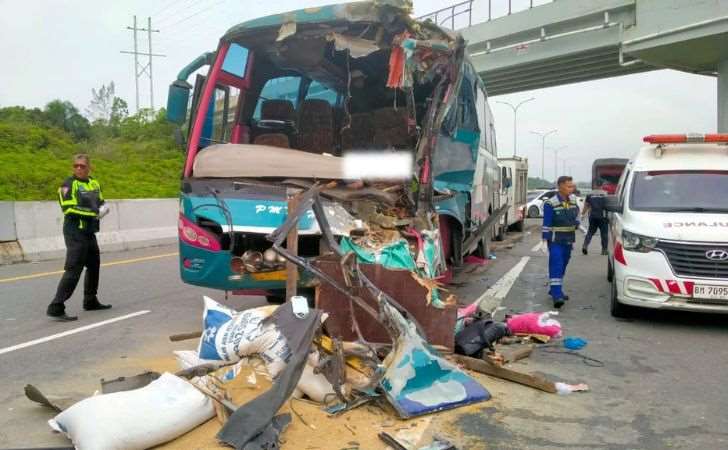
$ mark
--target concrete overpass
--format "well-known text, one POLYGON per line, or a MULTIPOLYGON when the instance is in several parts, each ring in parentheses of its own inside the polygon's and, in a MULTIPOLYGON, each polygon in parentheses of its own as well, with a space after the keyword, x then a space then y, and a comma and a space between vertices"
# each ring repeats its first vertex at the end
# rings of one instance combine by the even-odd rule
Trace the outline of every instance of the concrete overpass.
MULTIPOLYGON (((485 81, 491 96, 666 68, 718 77, 718 131, 728 132, 728 0, 555 0, 549 3, 469 26, 459 30, 469 42, 468 50, 477 69, 485 81)), ((496 2, 507 3, 510 12, 510 0, 482 0, 490 6, 496 2)), ((469 17, 469 23, 476 21, 469 17)))

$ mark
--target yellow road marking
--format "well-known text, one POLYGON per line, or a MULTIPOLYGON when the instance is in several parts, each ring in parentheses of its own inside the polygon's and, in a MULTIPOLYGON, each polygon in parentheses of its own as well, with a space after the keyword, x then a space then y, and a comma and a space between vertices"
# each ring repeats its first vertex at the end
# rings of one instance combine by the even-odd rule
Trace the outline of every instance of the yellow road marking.
MULTIPOLYGON (((177 252, 169 253, 123 260, 109 262, 101 264, 101 267, 105 267, 117 265, 128 264, 163 258, 178 255, 178 251, 177 252)), ((1 279, 0 278, 0 283, 18 281, 43 277, 48 276, 63 274, 65 270, 58 270, 56 271, 42 272, 33 274, 1 279)))

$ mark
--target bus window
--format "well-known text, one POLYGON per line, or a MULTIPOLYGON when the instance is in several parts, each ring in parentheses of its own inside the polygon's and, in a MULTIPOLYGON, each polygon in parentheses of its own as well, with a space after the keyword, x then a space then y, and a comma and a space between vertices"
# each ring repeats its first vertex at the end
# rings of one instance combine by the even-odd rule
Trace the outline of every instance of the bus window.
POLYGON ((222 143, 229 143, 232 129, 234 123, 235 113, 240 92, 238 88, 228 86, 218 85, 215 90, 214 96, 211 100, 204 126, 202 132, 200 142, 200 147, 204 147, 208 145, 222 143))
POLYGON ((494 125, 491 121, 489 124, 489 131, 490 129, 489 138, 490 144, 489 149, 488 149, 490 153, 497 157, 497 144, 496 146, 495 132, 494 125))
POLYGON ((235 43, 232 43, 229 48, 221 69, 230 74, 240 78, 244 78, 247 66, 248 56, 248 50, 245 48, 235 43))
MULTIPOLYGON (((487 115, 486 95, 478 88, 476 88, 476 106, 479 124, 485 124, 487 115)), ((481 131, 479 144, 481 148, 486 148, 486 133, 487 127, 483 126, 479 126, 481 131)))
POLYGON ((337 104, 339 96, 337 92, 323 85, 317 81, 312 81, 309 85, 305 99, 307 100, 312 99, 319 99, 326 100, 334 108, 337 104))
POLYGON ((301 82, 301 77, 293 76, 285 76, 268 80, 261 91, 252 119, 261 120, 262 103, 267 100, 286 100, 291 102, 296 110, 301 82))

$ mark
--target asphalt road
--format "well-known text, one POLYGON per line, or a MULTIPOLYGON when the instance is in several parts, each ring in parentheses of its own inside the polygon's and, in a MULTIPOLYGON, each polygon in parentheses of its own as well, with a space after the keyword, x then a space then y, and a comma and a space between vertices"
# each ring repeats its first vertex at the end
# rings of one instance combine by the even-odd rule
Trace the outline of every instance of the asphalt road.
MULTIPOLYGON (((598 237, 591 243, 591 255, 583 256, 580 251, 583 234, 578 231, 578 241, 567 271, 564 290, 571 296, 557 318, 562 325, 565 335, 578 336, 589 341, 581 353, 603 363, 603 367, 588 366, 580 357, 561 353, 564 349, 560 346, 536 350, 531 357, 515 365, 521 370, 544 373, 549 379, 573 383, 586 382, 592 391, 564 396, 555 396, 521 388, 511 390, 506 398, 494 398, 494 405, 485 406, 480 413, 460 421, 464 432, 487 443, 485 448, 574 449, 598 448, 619 449, 728 449, 728 418, 724 408, 728 401, 728 316, 641 310, 630 320, 616 320, 610 316, 605 257, 599 255, 598 237)), ((534 219, 524 240, 506 253, 499 253, 499 265, 487 274, 496 275, 526 256, 530 259, 503 303, 506 312, 546 311, 553 309, 547 293, 547 256, 531 251, 541 237, 534 219)))
POLYGON ((46 422, 54 414, 27 401, 23 393, 25 384, 33 384, 46 393, 84 397, 100 389, 99 380, 135 374, 145 370, 157 359, 170 356, 172 350, 194 348, 195 340, 172 344, 167 340, 170 334, 200 330, 203 293, 236 308, 266 304, 263 298, 231 296, 227 303, 219 292, 188 286, 180 282, 175 246, 102 255, 100 301, 113 304, 113 309, 97 312, 87 312, 82 309, 82 281, 71 299, 66 303, 68 313, 80 315, 77 322, 61 323, 47 320, 45 308, 54 294, 60 274, 52 273, 62 268, 62 261, 0 266, 0 377, 3 381, 0 391, 0 448, 37 447, 69 445, 65 438, 51 432, 46 422), (150 312, 96 328, 5 353, 3 349, 92 324, 142 311, 150 312), (15 280, 30 275, 40 275, 33 278, 15 280))
MULTIPOLYGON (((604 363, 602 367, 587 366, 578 356, 563 354, 558 346, 539 349, 531 357, 514 365, 521 370, 542 373, 555 380, 589 383, 591 392, 559 397, 498 380, 487 382, 494 399, 457 419, 462 448, 504 448, 554 449, 563 448, 656 449, 672 448, 713 449, 728 448, 728 417, 721 409, 728 399, 728 346, 723 345, 728 337, 726 317, 646 311, 627 321, 617 321, 609 315, 604 256, 573 254, 564 287, 571 297, 559 316, 566 335, 580 336, 590 342, 581 352, 604 363)), ((102 255, 102 273, 100 299, 115 306, 110 311, 82 312, 80 291, 68 302, 68 312, 80 314, 79 322, 59 323, 47 320, 44 313, 60 275, 61 261, 0 267, 0 433, 0 448, 66 446, 67 440, 51 432, 46 423, 53 414, 29 402, 23 395, 23 385, 30 383, 52 394, 87 396, 99 388, 99 379, 136 374, 178 349, 192 348, 196 342, 169 343, 167 335, 200 329, 202 293, 225 302, 220 293, 183 285, 179 280, 174 246, 102 255), (19 348, 32 341, 134 313, 139 315, 66 336, 19 348)), ((496 252, 497 258, 487 268, 460 275, 459 297, 472 301, 526 256, 528 261, 502 304, 507 312, 551 310, 546 291, 546 256, 530 251, 539 239, 534 220, 527 233, 496 252)), ((261 298, 231 297, 226 303, 237 308, 264 304, 261 298)))

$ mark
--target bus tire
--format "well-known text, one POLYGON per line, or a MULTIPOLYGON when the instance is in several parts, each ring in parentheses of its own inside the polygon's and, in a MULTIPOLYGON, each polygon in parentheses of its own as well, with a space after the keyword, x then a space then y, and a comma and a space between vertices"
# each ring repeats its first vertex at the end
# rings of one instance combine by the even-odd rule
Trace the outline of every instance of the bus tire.
POLYGON ((503 241, 506 235, 506 231, 508 227, 507 222, 508 224, 508 218, 507 213, 504 217, 504 225, 498 227, 498 231, 495 237, 496 242, 497 241, 503 241))
POLYGON ((452 224, 450 228, 451 236, 451 260, 453 267, 460 267, 464 264, 463 243, 463 239, 462 232, 459 226, 452 226, 452 224))

